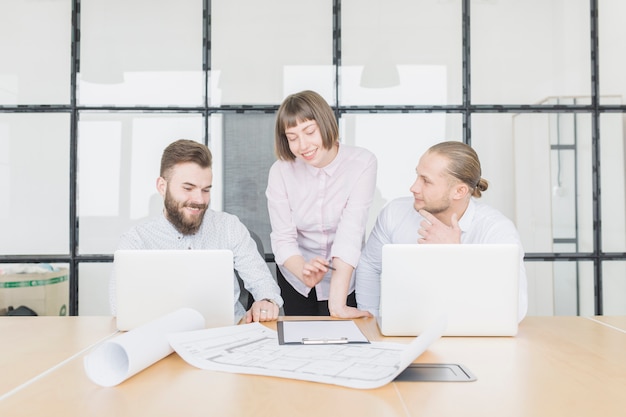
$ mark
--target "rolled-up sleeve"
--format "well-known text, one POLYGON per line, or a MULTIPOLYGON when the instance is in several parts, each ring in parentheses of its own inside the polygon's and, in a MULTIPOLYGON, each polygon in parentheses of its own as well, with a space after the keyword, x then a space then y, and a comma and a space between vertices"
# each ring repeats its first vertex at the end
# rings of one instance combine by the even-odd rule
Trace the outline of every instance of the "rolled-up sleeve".
POLYGON ((332 257, 337 257, 355 268, 358 264, 365 237, 365 230, 370 208, 372 203, 376 185, 377 169, 377 161, 374 155, 368 153, 364 164, 360 165, 360 171, 349 173, 357 179, 352 186, 352 190, 350 194, 338 224, 331 254, 332 257))

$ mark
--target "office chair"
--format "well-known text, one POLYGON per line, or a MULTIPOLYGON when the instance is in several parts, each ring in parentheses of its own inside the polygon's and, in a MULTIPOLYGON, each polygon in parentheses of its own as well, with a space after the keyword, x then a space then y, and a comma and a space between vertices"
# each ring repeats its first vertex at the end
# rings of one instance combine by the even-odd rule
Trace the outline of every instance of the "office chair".
MULTIPOLYGON (((248 291, 246 290, 242 279, 240 278, 238 273, 236 273, 237 278, 240 288, 240 297, 239 299, 247 312, 250 309, 254 301, 254 299, 248 291)), ((265 259, 265 254, 263 245, 262 241, 258 235, 254 232, 248 229, 250 235, 255 242, 258 250, 262 258, 265 259)))

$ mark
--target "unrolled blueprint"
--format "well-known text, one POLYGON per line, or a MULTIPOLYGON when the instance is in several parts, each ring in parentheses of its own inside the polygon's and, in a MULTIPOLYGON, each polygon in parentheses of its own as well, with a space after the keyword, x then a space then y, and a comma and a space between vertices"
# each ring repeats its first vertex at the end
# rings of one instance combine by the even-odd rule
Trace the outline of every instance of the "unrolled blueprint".
POLYGON ((367 344, 293 345, 279 345, 276 331, 270 329, 258 323, 169 334, 168 339, 172 347, 185 361, 194 366, 203 369, 237 373, 263 375, 311 381, 362 389, 377 388, 390 382, 442 335, 446 324, 445 319, 441 319, 409 344, 382 342, 374 342, 367 344))

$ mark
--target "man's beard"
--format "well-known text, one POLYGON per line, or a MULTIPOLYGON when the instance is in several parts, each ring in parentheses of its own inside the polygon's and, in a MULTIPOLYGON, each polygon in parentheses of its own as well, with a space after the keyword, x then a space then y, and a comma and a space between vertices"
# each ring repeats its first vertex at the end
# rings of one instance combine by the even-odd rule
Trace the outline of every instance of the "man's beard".
MULTIPOLYGON (((428 204, 424 203, 424 205, 421 209, 425 210, 431 214, 435 215, 441 213, 445 211, 450 207, 450 203, 448 199, 442 198, 442 199, 436 202, 432 202, 428 204)), ((418 212, 419 211, 416 206, 415 208, 418 212)))
POLYGON ((180 203, 172 198, 168 190, 166 190, 164 204, 168 219, 179 232, 184 235, 191 235, 196 233, 199 229, 202 223, 204 215, 207 209, 207 204, 180 203), (186 218, 184 212, 184 207, 188 207, 201 209, 201 211, 195 218, 189 219, 186 218))

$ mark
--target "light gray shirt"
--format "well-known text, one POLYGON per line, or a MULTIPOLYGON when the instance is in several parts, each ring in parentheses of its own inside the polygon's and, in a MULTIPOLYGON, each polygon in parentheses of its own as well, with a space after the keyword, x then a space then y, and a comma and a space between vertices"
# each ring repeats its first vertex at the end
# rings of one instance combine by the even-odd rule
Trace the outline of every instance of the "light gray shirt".
MULTIPOLYGON (((403 197, 394 200, 387 204, 379 214, 362 253, 356 273, 356 298, 359 309, 366 310, 377 316, 379 312, 380 294, 380 278, 382 267, 382 248, 384 244, 392 243, 401 244, 418 244, 420 222, 424 219, 413 207, 414 197, 403 197)), ((520 247, 519 304, 518 317, 520 321, 525 317, 528 305, 527 288, 527 280, 523 261, 524 253, 520 238, 515 225, 510 220, 497 210, 472 198, 465 212, 459 221, 462 244, 493 243, 514 243, 520 247)))
MULTIPOLYGON (((251 237, 245 225, 234 215, 223 212, 218 212, 208 209, 205 214, 202 224, 198 232, 192 235, 183 235, 168 221, 164 214, 153 218, 131 229, 120 238, 118 249, 134 250, 145 249, 179 249, 183 250, 218 249, 230 249, 233 253, 234 268, 241 278, 245 287, 256 300, 261 300, 267 298, 275 301, 280 308, 283 304, 278 286, 267 266, 257 249, 256 243, 251 237)), ((245 313, 245 309, 239 300, 240 288, 236 277, 233 272, 234 285, 235 323, 239 321, 245 313)), ((116 315, 115 278, 115 272, 111 277, 109 289, 110 306, 112 314, 116 315)))

